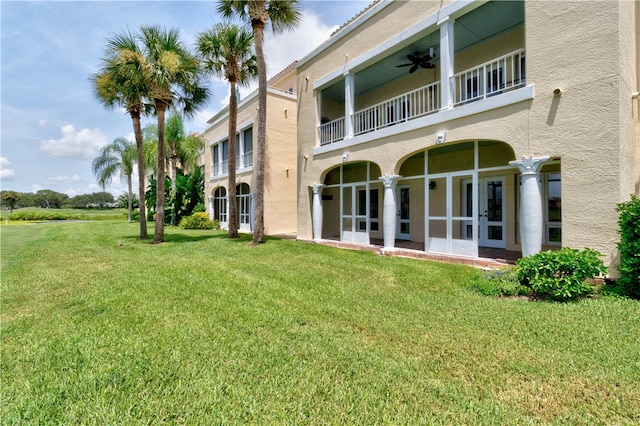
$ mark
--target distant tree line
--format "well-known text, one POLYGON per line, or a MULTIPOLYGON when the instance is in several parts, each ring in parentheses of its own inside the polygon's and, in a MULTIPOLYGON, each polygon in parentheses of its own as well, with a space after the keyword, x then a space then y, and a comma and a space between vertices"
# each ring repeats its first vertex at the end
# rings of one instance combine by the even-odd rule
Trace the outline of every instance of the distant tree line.
MULTIPOLYGON (((66 208, 89 209, 101 209, 119 207, 122 201, 120 196, 117 201, 112 194, 108 192, 97 192, 90 194, 83 194, 71 197, 66 194, 47 189, 43 189, 33 193, 23 193, 7 190, 1 191, 0 203, 3 209, 13 210, 18 208, 31 207, 35 207, 55 209, 66 208)), ((124 207, 126 207, 126 196, 125 203, 124 207)))

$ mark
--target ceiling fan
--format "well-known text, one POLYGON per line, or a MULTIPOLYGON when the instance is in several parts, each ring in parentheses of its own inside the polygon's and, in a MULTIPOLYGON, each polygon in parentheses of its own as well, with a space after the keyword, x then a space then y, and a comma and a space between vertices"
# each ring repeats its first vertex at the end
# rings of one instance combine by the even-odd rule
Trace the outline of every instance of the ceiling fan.
POLYGON ((397 65, 396 67, 403 67, 412 66, 409 70, 410 73, 414 73, 418 68, 433 69, 436 65, 429 62, 434 59, 434 52, 432 46, 428 55, 420 56, 417 52, 414 56, 410 54, 406 56, 411 63, 397 65))

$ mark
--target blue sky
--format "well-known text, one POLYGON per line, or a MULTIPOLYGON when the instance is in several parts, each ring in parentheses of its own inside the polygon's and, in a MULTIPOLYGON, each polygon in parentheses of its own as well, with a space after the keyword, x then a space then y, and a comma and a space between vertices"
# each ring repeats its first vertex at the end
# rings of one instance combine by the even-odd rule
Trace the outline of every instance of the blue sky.
MULTIPOLYGON (((119 136, 133 139, 131 119, 122 110, 106 110, 94 97, 88 77, 98 70, 106 39, 115 33, 149 24, 179 28, 184 42, 192 46, 198 33, 211 27, 219 18, 215 11, 216 1, 9 1, 2 0, 0 4, 1 84, 0 189, 22 192, 35 192, 40 189, 51 189, 71 196, 101 191, 91 171, 91 162, 102 147, 119 136)), ((304 16, 303 24, 293 33, 274 36, 269 32, 264 40, 270 77, 295 60, 303 57, 314 48, 328 38, 329 34, 368 5, 370 0, 324 1, 303 1, 301 3, 304 16)), ((226 105, 229 89, 223 81, 211 79, 209 84, 214 94, 208 105, 192 120, 186 123, 186 131, 203 131, 208 119, 226 105)), ((105 189, 117 196, 126 191, 126 181, 117 178, 105 189)), ((143 119, 143 125, 152 123, 154 118, 143 119)))

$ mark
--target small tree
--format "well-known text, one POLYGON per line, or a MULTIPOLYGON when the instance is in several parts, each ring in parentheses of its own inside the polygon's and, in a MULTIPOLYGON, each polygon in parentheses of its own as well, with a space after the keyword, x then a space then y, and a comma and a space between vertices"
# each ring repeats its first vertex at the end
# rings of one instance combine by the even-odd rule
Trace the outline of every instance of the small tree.
POLYGON ((618 244, 618 248, 620 252, 620 265, 619 267, 620 277, 618 281, 623 291, 628 295, 635 298, 640 298, 640 200, 636 195, 631 195, 631 201, 618 204, 616 209, 619 213, 619 218, 618 223, 621 240, 618 244))
POLYGON ((19 200, 20 200, 20 196, 18 193, 11 191, 7 191, 3 193, 2 198, 3 204, 4 204, 8 205, 10 209, 10 213, 12 213, 14 208, 16 207, 19 200))

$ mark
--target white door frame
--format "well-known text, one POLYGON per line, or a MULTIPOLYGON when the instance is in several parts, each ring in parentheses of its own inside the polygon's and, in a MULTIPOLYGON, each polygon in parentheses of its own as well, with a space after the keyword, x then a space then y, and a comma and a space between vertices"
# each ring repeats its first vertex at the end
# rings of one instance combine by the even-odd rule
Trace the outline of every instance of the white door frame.
MULTIPOLYGON (((478 177, 478 246, 482 247, 501 248, 506 248, 505 193, 505 176, 491 176, 487 177, 478 177), (491 213, 489 207, 489 203, 492 197, 487 185, 491 182, 500 182, 500 189, 499 193, 500 203, 500 220, 491 219, 491 213), (491 238, 493 228, 499 228, 498 233, 502 238, 491 238)), ((465 180, 463 183, 462 197, 463 208, 467 208, 467 202, 468 186, 472 180, 465 180)), ((471 238, 472 236, 467 233, 466 237, 471 238)), ((493 214, 497 213, 496 209, 493 214)))
POLYGON ((410 199, 411 193, 409 185, 396 186, 396 205, 397 209, 396 232, 396 239, 403 240, 410 240, 410 216, 411 218, 410 199), (408 196, 406 202, 406 209, 404 209, 403 203, 402 192, 406 190, 408 196))
POLYGON ((370 238, 369 234, 370 228, 369 207, 370 201, 369 186, 368 182, 360 182, 356 183, 341 184, 340 205, 340 219, 341 241, 358 243, 363 244, 370 244, 370 238), (361 191, 365 191, 365 205, 361 206, 359 198, 361 191), (362 206, 366 214, 362 214, 362 206))

